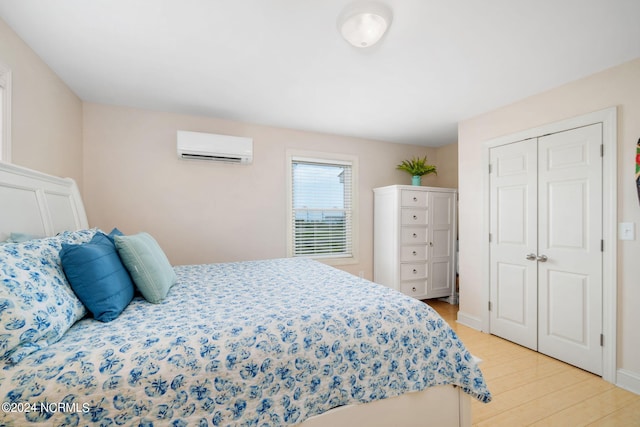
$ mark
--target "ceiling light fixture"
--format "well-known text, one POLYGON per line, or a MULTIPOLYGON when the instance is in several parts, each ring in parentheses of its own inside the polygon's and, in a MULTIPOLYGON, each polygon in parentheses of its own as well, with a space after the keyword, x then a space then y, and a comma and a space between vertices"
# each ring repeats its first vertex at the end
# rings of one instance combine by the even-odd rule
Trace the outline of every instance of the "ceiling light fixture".
POLYGON ((338 19, 337 25, 340 32, 344 39, 354 46, 360 48, 366 48, 374 45, 381 39, 391 24, 392 13, 390 8, 383 4, 377 2, 361 1, 350 4, 343 10, 338 19))

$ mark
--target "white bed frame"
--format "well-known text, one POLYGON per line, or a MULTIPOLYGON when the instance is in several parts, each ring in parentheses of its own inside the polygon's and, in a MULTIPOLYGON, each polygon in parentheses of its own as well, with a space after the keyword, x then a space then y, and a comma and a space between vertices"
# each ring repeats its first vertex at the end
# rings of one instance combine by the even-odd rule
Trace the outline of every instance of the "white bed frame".
POLYGON ((38 237, 52 236, 62 231, 83 229, 88 228, 88 222, 80 194, 76 184, 71 178, 59 178, 0 161, 0 241, 6 240, 12 232, 26 233, 38 237))
MULTIPOLYGON (((51 236, 66 230, 76 230, 88 228, 88 221, 78 187, 72 179, 56 177, 0 161, 0 241, 7 239, 11 232, 27 233, 37 237, 51 236)), ((422 391, 360 405, 350 405, 333 409, 323 414, 311 417, 299 425, 303 427, 329 427, 352 426, 383 427, 471 427, 471 398, 457 387, 449 386, 437 386, 422 391)))

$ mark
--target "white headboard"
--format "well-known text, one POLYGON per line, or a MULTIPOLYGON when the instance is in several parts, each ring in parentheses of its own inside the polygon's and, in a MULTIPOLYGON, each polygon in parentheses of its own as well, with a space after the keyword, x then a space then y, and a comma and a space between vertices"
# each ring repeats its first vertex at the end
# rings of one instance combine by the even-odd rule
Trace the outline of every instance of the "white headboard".
POLYGON ((75 181, 69 178, 60 178, 0 161, 0 241, 7 239, 11 232, 26 233, 37 237, 52 236, 62 231, 84 229, 88 228, 88 222, 80 194, 75 181))

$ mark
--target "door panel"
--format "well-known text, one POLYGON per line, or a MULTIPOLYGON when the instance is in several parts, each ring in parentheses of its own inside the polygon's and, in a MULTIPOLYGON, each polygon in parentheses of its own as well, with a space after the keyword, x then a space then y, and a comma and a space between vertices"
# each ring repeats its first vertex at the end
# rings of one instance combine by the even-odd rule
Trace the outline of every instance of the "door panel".
POLYGON ((539 198, 540 226, 538 253, 547 257, 547 262, 539 262, 539 351, 599 375, 602 375, 602 348, 599 343, 602 330, 602 158, 600 152, 602 137, 601 123, 588 126, 539 138, 539 198))
MULTIPOLYGON (((432 230, 431 242, 432 244, 432 252, 431 254, 433 258, 444 257, 449 257, 452 251, 451 245, 452 241, 451 234, 452 230, 448 228, 446 229, 440 229, 432 230)), ((433 224, 431 228, 436 228, 433 224)))
POLYGON ((438 261, 433 261, 431 265, 432 269, 428 281, 428 294, 440 297, 449 296, 451 293, 451 286, 452 280, 450 272, 451 272, 451 262, 448 260, 440 260, 438 261))
POLYGON ((447 192, 430 192, 428 202, 429 218, 429 258, 431 261, 431 269, 427 283, 427 294, 429 298, 450 296, 452 292, 454 268, 453 262, 454 256, 453 257, 454 248, 452 247, 454 228, 453 222, 455 218, 453 214, 454 210, 455 194, 447 192))
POLYGON ((527 141, 523 141, 490 149, 490 159, 493 170, 490 176, 490 209, 491 213, 490 226, 491 239, 490 246, 490 289, 493 305, 490 315, 490 331, 494 334, 535 350, 537 349, 537 270, 535 261, 527 259, 527 254, 536 254, 537 228, 536 187, 536 147, 527 141))
POLYGON ((497 269, 498 273, 497 277, 499 282, 496 288, 498 292, 495 297, 497 302, 496 309, 496 319, 505 322, 511 322, 521 327, 526 327, 527 313, 527 295, 526 268, 520 265, 512 265, 504 263, 498 263, 497 269))
POLYGON ((585 320, 588 295, 588 277, 584 275, 548 270, 549 277, 547 281, 549 285, 545 293, 548 297, 546 315, 547 330, 542 332, 556 339, 567 340, 583 346, 587 344, 586 339, 585 320))
POLYGON ((496 237, 500 244, 526 245, 527 238, 527 223, 526 219, 528 199, 528 189, 527 184, 500 188, 497 191, 498 206, 497 229, 496 237), (522 219, 524 220, 514 220, 514 218, 522 219))
POLYGON ((548 217, 546 235, 549 248, 581 250, 588 250, 587 243, 588 232, 585 228, 588 222, 589 207, 584 204, 587 200, 588 182, 584 180, 553 181, 547 184, 547 205, 552 209, 546 213, 548 217))

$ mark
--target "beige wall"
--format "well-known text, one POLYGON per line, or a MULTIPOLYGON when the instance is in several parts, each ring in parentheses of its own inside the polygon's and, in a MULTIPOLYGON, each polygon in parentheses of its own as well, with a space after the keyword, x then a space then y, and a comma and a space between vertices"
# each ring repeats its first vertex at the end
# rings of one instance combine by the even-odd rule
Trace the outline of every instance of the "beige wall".
MULTIPOLYGON (((637 228, 640 224, 640 210, 634 182, 634 169, 635 145, 640 135, 640 58, 633 61, 526 99, 495 111, 459 123, 460 255, 460 311, 466 316, 482 318, 486 309, 486 298, 482 292, 483 266, 479 255, 486 247, 486 237, 481 234, 485 218, 477 214, 485 197, 482 181, 488 167, 482 162, 483 142, 494 138, 614 106, 618 108, 618 172, 617 176, 618 194, 618 222, 634 222, 637 228)), ((618 263, 617 267, 618 283, 618 367, 640 382, 640 335, 637 330, 640 320, 640 311, 636 308, 640 299, 640 245, 635 241, 617 241, 618 263)))
POLYGON ((75 179, 82 189, 82 102, 34 52, 22 41, 4 21, 0 20, 0 60, 12 70, 12 163, 60 176, 67 176, 75 179))
MULTIPOLYGON (((159 241, 173 264, 217 262, 286 257, 286 149, 307 150, 356 155, 359 161, 359 237, 360 263, 343 268, 357 275, 361 270, 367 278, 372 278, 372 254, 373 188, 386 185, 411 183, 409 175, 394 168, 401 160, 416 155, 426 155, 435 163, 436 149, 268 127, 205 117, 190 116, 85 103, 84 108, 84 198, 90 224, 106 229, 116 226, 126 233, 148 231, 159 241), (178 129, 253 137, 254 143, 254 162, 249 166, 208 162, 179 160, 176 154, 176 133, 178 129)), ((436 185, 437 176, 423 178, 423 185, 436 185)))
POLYGON ((191 263, 238 260, 285 256, 285 149, 290 148, 358 155, 360 167, 359 184, 360 188, 359 235, 360 263, 344 268, 359 275, 362 270, 369 279, 372 275, 372 187, 410 182, 410 177, 394 168, 402 159, 425 154, 438 166, 440 175, 423 178, 423 185, 451 186, 451 171, 457 166, 448 149, 444 150, 280 129, 202 117, 185 116, 83 103, 59 78, 4 22, 0 19, 0 60, 12 69, 12 163, 53 174, 75 178, 83 192, 91 225, 106 228, 116 225, 129 232, 148 230, 159 238, 174 263, 191 263), (246 167, 231 165, 179 161, 175 155, 175 132, 178 128, 250 136, 255 140, 255 164, 246 167))
POLYGON ((392 184, 409 184, 410 176, 394 168, 403 159, 416 155, 427 155, 438 167, 440 175, 423 178, 423 185, 453 186, 452 171, 457 166, 450 149, 436 149, 273 128, 203 117, 185 116, 83 103, 60 78, 0 19, 0 60, 12 70, 12 163, 52 174, 74 178, 83 192, 90 225, 106 228, 116 225, 128 232, 147 230, 160 240, 175 264, 281 257, 286 255, 285 228, 285 150, 289 148, 358 155, 360 168, 359 185, 359 237, 360 263, 344 268, 358 275, 361 271, 370 279, 372 275, 372 188, 392 184), (251 136, 255 142, 254 165, 244 166, 179 161, 175 154, 175 131, 183 129, 251 136))
POLYGON ((458 143, 453 143, 436 148, 436 155, 435 160, 438 166, 437 187, 458 188, 458 143))

